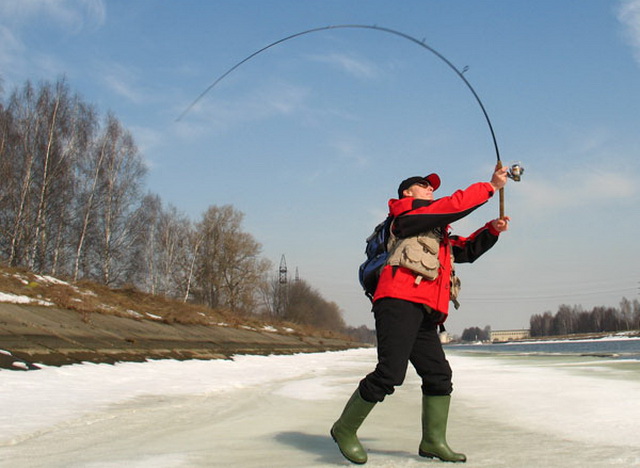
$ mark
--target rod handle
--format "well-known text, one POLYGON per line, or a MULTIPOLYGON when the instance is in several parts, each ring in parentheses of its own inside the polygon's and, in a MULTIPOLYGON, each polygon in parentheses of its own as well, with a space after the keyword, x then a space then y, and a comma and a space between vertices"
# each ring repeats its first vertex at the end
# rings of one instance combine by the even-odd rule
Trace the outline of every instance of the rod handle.
MULTIPOLYGON (((499 189, 499 218, 504 220, 505 216, 504 187, 503 187, 499 189)), ((502 167, 502 163, 499 159, 496 166, 496 170, 501 169, 502 167)))

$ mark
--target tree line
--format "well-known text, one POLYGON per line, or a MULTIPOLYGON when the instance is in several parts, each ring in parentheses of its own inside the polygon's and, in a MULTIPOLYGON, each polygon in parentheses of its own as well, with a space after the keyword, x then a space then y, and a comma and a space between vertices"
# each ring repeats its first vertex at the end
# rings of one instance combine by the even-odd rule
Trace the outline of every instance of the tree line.
MULTIPOLYGON (((595 307, 590 310, 585 310, 579 305, 560 305, 555 315, 548 311, 541 314, 535 314, 530 317, 530 337, 558 336, 563 335, 589 333, 616 332, 636 330, 640 330, 640 302, 636 299, 631 301, 624 297, 620 303, 619 308, 600 306, 595 307)), ((491 341, 491 327, 487 325, 484 329, 477 327, 465 328, 461 336, 461 340, 466 342, 491 341)))
POLYGON ((478 341, 485 342, 491 340, 491 328, 488 324, 484 329, 477 327, 472 327, 464 329, 460 339, 465 342, 474 342, 478 341))
POLYGON ((145 292, 228 310, 239 315, 261 315, 342 332, 347 329, 337 305, 327 301, 304 280, 286 285, 286 295, 275 277, 272 263, 261 256, 262 245, 242 228, 243 214, 229 205, 209 207, 195 223, 174 207, 165 205, 157 194, 145 192, 144 185, 147 168, 131 134, 111 112, 101 115, 97 109, 71 90, 65 79, 35 85, 29 81, 6 96, 0 87, 0 256, 5 264, 74 280, 90 280, 112 287, 131 285, 145 292))
POLYGON ((597 306, 590 310, 585 310, 580 306, 560 305, 555 315, 548 311, 542 314, 536 314, 530 317, 530 332, 532 337, 562 335, 584 333, 617 332, 635 330, 640 330, 640 302, 636 299, 631 301, 623 297, 618 308, 613 307, 597 306))

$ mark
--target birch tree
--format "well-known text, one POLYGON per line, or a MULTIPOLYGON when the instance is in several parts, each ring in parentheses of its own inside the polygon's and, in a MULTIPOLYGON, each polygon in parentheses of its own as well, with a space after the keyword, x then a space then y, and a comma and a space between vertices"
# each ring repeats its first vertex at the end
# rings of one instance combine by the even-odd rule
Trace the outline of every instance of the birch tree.
POLYGON ((65 80, 57 80, 56 85, 43 85, 40 91, 40 111, 45 117, 46 130, 43 134, 44 139, 41 144, 42 153, 39 168, 40 175, 36 178, 39 182, 33 229, 34 236, 29 265, 36 270, 45 271, 56 274, 59 267, 68 274, 68 241, 74 213, 73 207, 77 177, 76 167, 78 158, 87 151, 93 126, 93 113, 90 107, 84 103, 77 94, 72 94, 65 80))
POLYGON ((131 215, 140 201, 140 193, 146 168, 131 135, 112 114, 108 113, 99 145, 103 150, 101 166, 98 172, 98 184, 96 188, 95 223, 96 238, 90 249, 96 265, 90 274, 97 276, 98 280, 107 285, 116 285, 123 279, 127 270, 127 259, 131 252, 133 241, 131 215))
POLYGON ((0 222, 4 240, 3 248, 9 263, 14 266, 24 266, 36 271, 56 272, 59 264, 66 260, 67 241, 73 210, 72 203, 74 192, 76 158, 85 150, 89 138, 86 134, 88 107, 78 96, 71 93, 64 79, 60 79, 55 84, 43 83, 37 89, 29 82, 14 91, 4 112, 0 150, 3 184, 2 212, 0 222))
POLYGON ((26 243, 25 238, 30 232, 23 227, 28 225, 31 203, 33 179, 33 169, 35 158, 35 149, 32 143, 34 139, 33 134, 38 132, 39 120, 34 100, 35 91, 31 83, 27 82, 21 91, 14 91, 10 98, 8 109, 12 116, 13 129, 18 140, 11 147, 5 150, 8 177, 4 182, 8 187, 12 195, 10 200, 5 209, 6 227, 8 242, 8 262, 10 266, 17 266, 21 264, 26 243))
POLYGON ((143 200, 135 217, 134 229, 136 246, 135 251, 135 265, 133 265, 133 282, 138 285, 144 290, 153 294, 160 294, 169 297, 182 299, 191 269, 192 259, 190 242, 192 231, 191 222, 174 207, 163 208, 160 196, 149 194, 143 200))

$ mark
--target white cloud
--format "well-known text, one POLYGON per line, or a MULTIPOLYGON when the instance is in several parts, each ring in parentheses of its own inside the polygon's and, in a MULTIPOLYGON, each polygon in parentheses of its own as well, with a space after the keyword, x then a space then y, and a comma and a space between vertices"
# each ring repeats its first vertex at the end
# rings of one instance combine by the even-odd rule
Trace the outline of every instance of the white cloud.
POLYGON ((621 3, 617 13, 618 20, 623 24, 625 36, 634 49, 634 55, 636 60, 640 65, 640 0, 623 0, 621 3))

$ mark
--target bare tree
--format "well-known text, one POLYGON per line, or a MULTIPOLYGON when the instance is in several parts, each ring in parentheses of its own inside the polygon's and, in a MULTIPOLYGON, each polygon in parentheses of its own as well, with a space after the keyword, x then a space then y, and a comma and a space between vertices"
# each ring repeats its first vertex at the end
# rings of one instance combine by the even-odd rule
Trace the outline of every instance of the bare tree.
POLYGON ((132 262, 128 277, 130 282, 137 285, 142 290, 152 294, 156 294, 158 289, 158 270, 157 266, 159 254, 157 240, 158 221, 161 215, 162 203, 158 195, 148 194, 142 200, 139 207, 134 214, 134 225, 133 232, 135 237, 134 244, 135 244, 132 262))
POLYGON ((314 289, 304 280, 299 280, 289 285, 287 306, 284 315, 283 319, 296 323, 305 324, 324 329, 336 331, 340 331, 345 330, 346 326, 339 308, 334 302, 326 301, 319 292, 314 289))
POLYGON ((276 319, 282 319, 284 315, 285 309, 281 305, 283 294, 280 293, 285 285, 281 284, 277 274, 272 274, 263 282, 260 288, 260 294, 262 311, 263 315, 276 319))
POLYGON ((19 139, 16 128, 15 120, 12 113, 0 103, 0 179, 3 183, 0 183, 0 254, 8 258, 12 241, 13 227, 14 227, 13 218, 14 205, 16 196, 16 181, 14 163, 14 155, 19 139))
POLYGON ((85 150, 89 137, 86 133, 89 108, 78 96, 71 93, 64 79, 60 79, 55 84, 43 83, 36 89, 28 82, 20 89, 13 92, 3 118, 2 139, 0 145, 1 166, 4 177, 4 187, 10 195, 3 197, 1 225, 7 240, 6 247, 9 264, 25 266, 33 270, 55 272, 66 259, 67 240, 73 211, 72 203, 74 192, 76 158, 85 150))
POLYGON ((99 190, 104 163, 109 145, 109 140, 104 131, 96 138, 96 121, 93 117, 86 127, 91 133, 90 146, 87 151, 81 154, 77 161, 77 169, 78 179, 75 200, 77 217, 75 219, 75 240, 73 256, 73 265, 72 276, 74 280, 78 279, 80 272, 82 259, 86 257, 84 249, 87 239, 91 237, 92 228, 94 228, 98 210, 98 205, 100 201, 99 190))
POLYGON ((90 250, 97 268, 90 273, 106 285, 119 284, 128 269, 127 263, 133 243, 133 236, 130 231, 132 220, 131 215, 140 199, 140 192, 146 168, 129 132, 125 130, 113 115, 108 114, 99 145, 103 152, 100 156, 102 160, 100 169, 97 171, 98 181, 95 206, 95 232, 97 236, 90 250))
POLYGON ((34 101, 35 91, 31 83, 27 81, 21 92, 15 91, 11 95, 8 108, 13 117, 14 131, 19 140, 9 149, 4 151, 8 157, 6 166, 8 176, 4 183, 8 185, 12 193, 12 198, 5 211, 7 225, 6 229, 8 237, 8 265, 15 266, 21 264, 26 247, 23 243, 29 231, 24 229, 28 224, 30 205, 32 194, 33 175, 32 173, 35 162, 36 153, 33 143, 33 134, 37 132, 39 125, 39 119, 34 101))
POLYGON ((251 235, 241 230, 242 214, 229 205, 221 207, 213 206, 208 209, 196 229, 202 241, 197 261, 196 276, 198 300, 212 307, 226 307, 237 313, 248 313, 254 311, 257 305, 257 294, 270 266, 269 262, 259 257, 261 246, 251 235))
POLYGON ((183 302, 187 302, 191 296, 191 290, 195 277, 198 258, 204 238, 200 233, 190 228, 188 231, 187 244, 185 251, 186 255, 184 259, 185 263, 183 282, 183 302))
POLYGON ((133 268, 134 283, 140 285, 140 288, 153 294, 160 294, 175 298, 182 298, 187 287, 192 269, 191 239, 193 230, 190 220, 183 215, 174 207, 163 208, 160 198, 156 195, 147 195, 143 200, 140 207, 134 216, 135 221, 133 231, 136 238, 135 261, 133 268))
POLYGON ((158 223, 158 238, 157 242, 159 253, 159 259, 158 264, 160 289, 163 293, 175 298, 183 296, 183 292, 188 286, 188 277, 191 273, 192 255, 190 241, 193 229, 191 221, 173 206, 169 206, 166 210, 162 211, 158 223))

